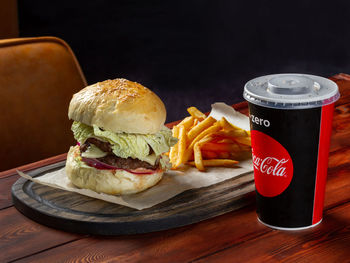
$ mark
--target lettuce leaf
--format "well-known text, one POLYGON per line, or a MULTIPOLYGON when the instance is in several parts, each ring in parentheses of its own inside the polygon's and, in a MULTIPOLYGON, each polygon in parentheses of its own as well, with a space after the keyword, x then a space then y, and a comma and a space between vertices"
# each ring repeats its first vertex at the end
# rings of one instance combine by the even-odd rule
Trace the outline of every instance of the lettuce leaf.
POLYGON ((151 153, 151 149, 158 156, 167 151, 177 142, 177 139, 172 136, 171 130, 165 127, 156 134, 142 134, 120 133, 115 133, 110 131, 102 130, 97 125, 92 127, 82 123, 75 121, 72 126, 72 130, 75 138, 79 143, 84 143, 88 137, 93 137, 98 138, 109 142, 112 146, 113 153, 118 156, 123 158, 127 158, 129 157, 143 160, 151 153))
POLYGON ((75 140, 82 144, 86 141, 86 139, 90 137, 94 137, 94 135, 92 127, 87 125, 80 122, 74 121, 72 125, 71 129, 73 132, 75 140))
POLYGON ((142 160, 150 154, 150 148, 145 140, 144 140, 142 135, 131 134, 125 133, 115 133, 108 131, 103 131, 98 127, 94 125, 93 127, 94 133, 97 137, 102 138, 107 141, 111 143, 112 147, 113 153, 118 156, 124 158, 130 157, 135 158, 142 160))
POLYGON ((167 170, 172 168, 172 165, 171 165, 169 157, 163 154, 161 160, 160 158, 160 162, 162 169, 163 169, 167 170))

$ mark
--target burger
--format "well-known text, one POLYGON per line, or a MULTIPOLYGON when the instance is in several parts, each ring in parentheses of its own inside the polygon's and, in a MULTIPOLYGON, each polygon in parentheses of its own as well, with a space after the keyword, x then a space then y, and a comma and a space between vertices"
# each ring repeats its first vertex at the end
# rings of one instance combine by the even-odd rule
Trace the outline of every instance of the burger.
POLYGON ((177 141, 172 136, 171 130, 164 126, 166 115, 165 106, 158 96, 150 90, 138 83, 123 79, 115 79, 103 81, 87 87, 74 94, 69 106, 68 118, 73 120, 72 129, 77 145, 71 147, 68 153, 66 164, 66 173, 71 182, 76 186, 80 188, 90 189, 96 192, 115 195, 137 193, 155 185, 160 181, 164 172, 169 166, 169 161, 165 154, 177 141))

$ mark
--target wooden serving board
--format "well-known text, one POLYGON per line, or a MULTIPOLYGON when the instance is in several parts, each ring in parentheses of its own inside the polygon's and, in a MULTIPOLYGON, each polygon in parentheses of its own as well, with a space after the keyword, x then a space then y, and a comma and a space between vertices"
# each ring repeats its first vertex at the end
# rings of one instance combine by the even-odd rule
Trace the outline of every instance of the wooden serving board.
MULTIPOLYGON (((145 233, 169 229, 194 223, 220 215, 240 208, 254 201, 254 197, 251 193, 254 189, 253 174, 246 174, 208 187, 188 190, 160 204, 144 210, 138 210, 73 193, 43 185, 21 178, 12 186, 12 197, 14 205, 21 213, 35 221, 48 226, 66 231, 85 234, 110 235, 145 233)), ((33 178, 61 168, 65 165, 65 161, 39 168, 28 173, 33 178)))

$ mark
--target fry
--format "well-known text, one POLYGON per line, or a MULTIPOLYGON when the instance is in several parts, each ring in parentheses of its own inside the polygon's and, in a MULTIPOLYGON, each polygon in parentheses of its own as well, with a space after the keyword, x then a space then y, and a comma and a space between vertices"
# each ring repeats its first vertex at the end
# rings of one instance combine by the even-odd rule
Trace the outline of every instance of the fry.
POLYGON ((172 129, 172 136, 176 138, 178 138, 179 134, 179 126, 174 126, 172 129))
POLYGON ((191 143, 189 139, 190 146, 189 147, 189 148, 193 148, 195 143, 208 135, 212 134, 220 130, 220 126, 217 122, 213 124, 215 125, 209 127, 204 130, 199 134, 197 136, 191 143))
POLYGON ((247 137, 247 132, 245 130, 239 129, 241 130, 231 130, 227 131, 223 130, 216 133, 216 136, 220 136, 224 138, 228 138, 241 137, 247 137))
POLYGON ((195 118, 194 120, 194 117, 190 116, 188 117, 187 117, 178 124, 177 126, 181 126, 182 125, 184 126, 186 130, 188 130, 193 126, 195 118))
POLYGON ((198 119, 194 119, 194 121, 192 127, 189 129, 191 129, 199 123, 199 120, 198 119))
MULTIPOLYGON (((191 158, 193 151, 195 143, 199 142, 197 140, 192 142, 191 143, 186 150, 186 151, 183 158, 183 162, 185 163, 191 158)), ((210 135, 207 135, 203 137, 200 142, 200 145, 206 143, 204 142, 209 142, 211 139, 210 135)))
POLYGON ((171 148, 169 154, 170 163, 175 167, 176 162, 178 154, 177 155, 178 149, 178 143, 176 144, 172 147, 171 148))
POLYGON ((175 164, 175 168, 182 164, 183 163, 183 159, 186 148, 186 142, 187 140, 186 135, 186 131, 184 126, 182 125, 180 126, 179 127, 179 137, 177 153, 177 159, 175 164))
POLYGON ((200 146, 201 146, 206 143, 210 142, 212 139, 212 134, 209 134, 204 137, 199 141, 198 142, 200 146))
POLYGON ((240 149, 240 148, 237 144, 215 143, 207 143, 202 146, 201 147, 202 150, 218 152, 226 152, 239 151, 240 149))
POLYGON ((221 127, 226 130, 232 130, 234 129, 231 124, 227 121, 225 117, 222 117, 219 122, 220 122, 221 127))
POLYGON ((223 129, 228 130, 237 130, 242 132, 243 130, 247 135, 247 131, 236 126, 227 121, 228 120, 224 117, 223 116, 220 120, 220 125, 221 125, 223 129))
POLYGON ((211 117, 207 117, 206 119, 201 122, 197 125, 192 128, 188 133, 188 140, 191 141, 199 134, 204 130, 209 127, 214 123, 217 121, 215 119, 211 117))
POLYGON ((194 146, 194 162, 197 169, 201 171, 205 171, 205 168, 204 168, 202 156, 199 144, 199 142, 197 142, 194 146))
POLYGON ((246 145, 239 145, 241 151, 245 151, 243 152, 249 151, 250 153, 251 147, 252 146, 246 145))
MULTIPOLYGON (((171 148, 169 154, 169 158, 172 165, 173 166, 175 166, 177 157, 178 153, 177 155, 178 146, 178 142, 172 147, 171 148)), ((178 138, 179 132, 179 128, 178 126, 174 126, 172 130, 172 136, 176 138, 178 138)))
POLYGON ((218 155, 219 159, 230 159, 230 152, 219 152, 218 155))
POLYGON ((243 129, 238 127, 231 123, 229 123, 233 128, 234 129, 238 130, 242 130, 247 131, 243 129))
POLYGON ((234 139, 224 138, 226 139, 220 139, 214 142, 219 143, 229 143, 227 144, 235 143, 234 139))
POLYGON ((235 138, 235 141, 239 143, 244 145, 251 146, 251 138, 249 137, 239 137, 235 138))
POLYGON ((201 149, 202 157, 204 159, 214 159, 218 158, 218 154, 216 152, 212 151, 208 151, 201 149))
MULTIPOLYGON (((216 166, 231 167, 235 166, 238 162, 239 163, 238 161, 229 159, 212 159, 210 160, 202 160, 203 165, 206 167, 216 166)), ((195 162, 189 162, 190 165, 195 166, 195 162)))
POLYGON ((200 111, 195 107, 189 107, 187 110, 192 117, 199 120, 200 121, 204 120, 206 117, 206 115, 200 111))

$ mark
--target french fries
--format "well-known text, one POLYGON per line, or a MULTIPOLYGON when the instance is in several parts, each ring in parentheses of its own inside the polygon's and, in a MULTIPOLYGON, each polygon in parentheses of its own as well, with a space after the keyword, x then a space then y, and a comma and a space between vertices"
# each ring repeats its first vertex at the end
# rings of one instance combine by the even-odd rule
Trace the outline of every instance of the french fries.
POLYGON ((205 167, 219 166, 228 167, 233 167, 242 159, 246 158, 250 155, 251 149, 250 131, 244 130, 227 121, 224 117, 220 120, 216 120, 210 116, 208 117, 203 113, 193 106, 187 109, 190 115, 183 120, 177 125, 173 127, 173 136, 178 138, 178 143, 171 148, 169 154, 170 161, 173 169, 177 169, 182 164, 187 164, 195 167, 201 171, 205 171, 205 167))
POLYGON ((187 140, 186 136, 186 132, 185 127, 184 125, 180 125, 179 130, 179 139, 177 153, 177 160, 175 164, 175 167, 177 167, 183 163, 183 159, 186 148, 186 140, 187 140))
POLYGON ((210 142, 205 144, 200 148, 205 151, 222 152, 236 152, 240 150, 240 148, 237 144, 231 143, 212 143, 210 142))
POLYGON ((181 126, 182 124, 188 131, 194 124, 194 119, 195 121, 194 117, 190 116, 188 117, 187 117, 178 124, 177 126, 181 126))
POLYGON ((187 110, 192 117, 199 120, 200 121, 204 120, 206 117, 207 116, 196 108, 194 107, 189 107, 187 110))
POLYGON ((213 125, 216 121, 215 119, 211 117, 208 117, 201 122, 192 128, 188 133, 188 138, 189 142, 193 142, 191 141, 196 137, 203 131, 207 128, 213 125))
POLYGON ((205 170, 202 157, 200 146, 200 144, 198 141, 194 146, 194 162, 197 169, 201 171, 205 171, 205 170))
MULTIPOLYGON (((169 158, 174 165, 175 163, 176 158, 177 160, 178 152, 178 143, 176 144, 172 147, 170 148, 169 157, 169 158)), ((179 128, 178 126, 174 126, 172 130, 172 136, 176 138, 180 137, 179 136, 179 128)))

